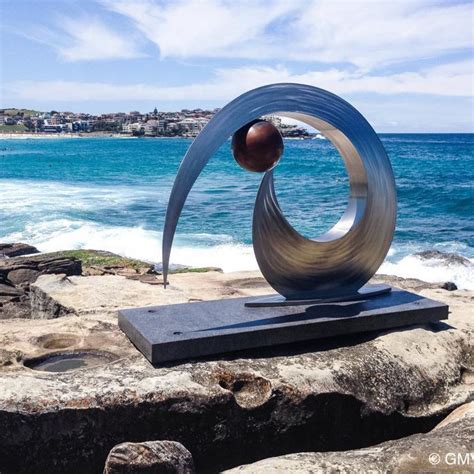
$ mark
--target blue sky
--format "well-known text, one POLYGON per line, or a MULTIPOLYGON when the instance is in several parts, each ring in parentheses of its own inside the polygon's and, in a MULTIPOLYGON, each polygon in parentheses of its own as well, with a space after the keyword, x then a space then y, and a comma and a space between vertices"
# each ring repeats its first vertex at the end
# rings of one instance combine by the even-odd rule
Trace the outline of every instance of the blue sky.
POLYGON ((311 84, 334 92, 355 105, 379 132, 473 132, 473 7, 470 1, 411 1, 266 0, 262 1, 192 0, 1 0, 1 107, 19 107, 93 112, 171 110, 185 108, 221 106, 245 91, 268 83, 295 82, 311 84))

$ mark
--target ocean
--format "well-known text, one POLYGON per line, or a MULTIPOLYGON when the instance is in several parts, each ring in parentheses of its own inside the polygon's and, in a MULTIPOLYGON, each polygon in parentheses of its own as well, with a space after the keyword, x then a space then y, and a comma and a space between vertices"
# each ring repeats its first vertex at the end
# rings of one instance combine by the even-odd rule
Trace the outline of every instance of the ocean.
MULTIPOLYGON (((191 142, 187 139, 119 138, 66 138, 62 139, 4 139, 0 141, 0 242, 19 241, 36 245, 42 252, 66 249, 101 249, 157 263, 161 261, 161 239, 167 201, 178 166, 191 142)), ((381 139, 391 160, 396 179, 399 205, 397 227, 392 247, 379 272, 431 281, 453 281, 461 288, 474 289, 474 225, 473 221, 474 134, 381 134, 381 139), (428 249, 460 254, 471 261, 435 256, 424 258, 416 254, 428 249)), ((179 223, 171 258, 172 263, 196 266, 217 266, 226 271, 258 269, 251 245, 252 209, 261 176, 244 171, 233 161, 228 141, 210 161, 191 192, 179 223)), ((276 193, 287 218, 304 235, 314 237, 329 229, 341 216, 347 203, 348 179, 341 159, 331 143, 323 139, 308 140, 285 140, 285 153, 275 171, 276 193)))

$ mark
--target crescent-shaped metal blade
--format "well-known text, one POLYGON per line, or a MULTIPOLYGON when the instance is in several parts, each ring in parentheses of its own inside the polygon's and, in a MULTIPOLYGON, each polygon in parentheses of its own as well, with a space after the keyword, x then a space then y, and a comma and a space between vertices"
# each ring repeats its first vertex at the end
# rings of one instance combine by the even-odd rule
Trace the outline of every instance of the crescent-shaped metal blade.
POLYGON ((192 186, 210 158, 235 131, 255 119, 270 114, 276 114, 300 120, 317 129, 332 142, 342 156, 349 175, 350 193, 347 209, 341 219, 330 231, 316 239, 309 239, 298 234, 285 219, 277 202, 273 184, 273 173, 269 172, 264 176, 257 198, 254 216, 253 235, 256 257, 263 274, 270 284, 281 294, 290 299, 326 297, 356 291, 364 285, 378 269, 388 252, 394 233, 397 209, 395 183, 391 166, 382 144, 372 127, 356 109, 339 97, 329 92, 310 86, 298 84, 272 84, 247 92, 231 102, 215 115, 194 141, 183 159, 170 195, 163 234, 163 278, 166 285, 172 243, 182 209, 192 186))

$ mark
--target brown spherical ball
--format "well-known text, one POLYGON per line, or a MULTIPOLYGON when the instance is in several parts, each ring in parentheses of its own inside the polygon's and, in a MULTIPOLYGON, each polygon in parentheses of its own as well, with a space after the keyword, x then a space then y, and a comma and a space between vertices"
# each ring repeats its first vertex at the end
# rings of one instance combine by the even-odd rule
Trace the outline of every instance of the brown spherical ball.
POLYGON ((254 120, 235 132, 232 138, 232 150, 234 158, 242 168, 254 172, 264 172, 273 168, 278 162, 283 152, 284 147, 282 136, 276 127, 272 124, 264 120, 254 120))

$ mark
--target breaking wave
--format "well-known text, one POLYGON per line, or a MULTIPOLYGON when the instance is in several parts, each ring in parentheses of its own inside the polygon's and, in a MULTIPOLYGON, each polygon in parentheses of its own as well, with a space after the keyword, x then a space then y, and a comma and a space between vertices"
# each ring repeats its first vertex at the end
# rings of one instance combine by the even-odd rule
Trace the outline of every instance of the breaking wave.
MULTIPOLYGON (((97 249, 110 251, 126 257, 141 259, 153 263, 161 262, 161 249, 162 233, 141 227, 106 226, 89 222, 61 219, 24 226, 22 231, 11 233, 2 237, 2 241, 23 241, 34 245, 44 252, 71 249, 97 249)), ((438 247, 443 251, 434 252, 430 255, 419 255, 420 248, 392 247, 386 260, 377 273, 393 275, 405 278, 415 278, 429 282, 439 282, 452 281, 460 288, 474 290, 474 259, 442 253, 449 251, 460 251, 464 254, 469 253, 470 248, 454 242, 450 245, 441 243, 438 247)), ((173 247, 171 258, 171 263, 197 267, 215 266, 221 268, 226 272, 253 270, 257 270, 258 266, 251 246, 237 242, 230 236, 225 234, 177 234, 173 247)))
MULTIPOLYGON (((10 233, 0 239, 4 241, 18 241, 27 242, 35 246, 42 252, 49 252, 70 249, 89 249, 106 250, 126 257, 139 259, 153 263, 161 263, 161 251, 162 233, 140 227, 122 227, 104 226, 91 223, 62 219, 33 225, 27 225, 23 231, 10 233)), ((256 270, 258 267, 251 246, 235 242, 230 236, 223 234, 189 234, 179 235, 175 237, 172 253, 172 263, 196 267, 204 267, 213 266, 221 268, 226 272, 233 271, 256 270)))

